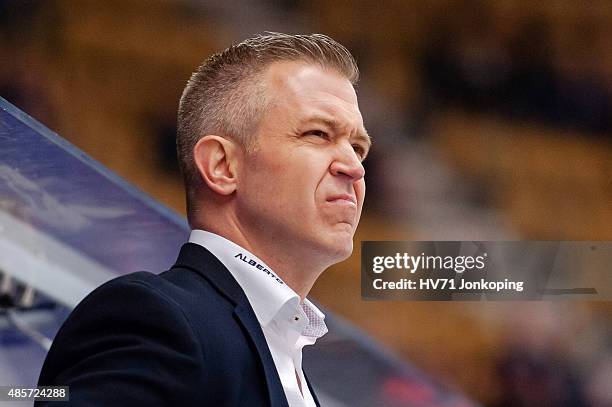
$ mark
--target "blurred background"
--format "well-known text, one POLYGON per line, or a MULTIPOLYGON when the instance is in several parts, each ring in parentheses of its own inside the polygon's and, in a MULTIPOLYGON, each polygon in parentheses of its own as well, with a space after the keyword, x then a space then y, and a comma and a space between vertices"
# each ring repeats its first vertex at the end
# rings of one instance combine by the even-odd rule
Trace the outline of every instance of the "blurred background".
POLYGON ((357 90, 365 123, 374 140, 373 152, 366 162, 368 193, 353 257, 323 274, 311 296, 332 311, 348 319, 403 357, 448 386, 488 406, 612 406, 612 305, 608 302, 522 302, 490 303, 427 302, 364 302, 360 297, 359 240, 612 240, 612 4, 609 0, 536 2, 524 0, 345 1, 299 0, 3 0, 0 7, 0 95, 166 205, 184 214, 184 194, 175 159, 174 143, 177 102, 190 73, 210 54, 261 31, 328 34, 351 49, 363 73, 357 90))

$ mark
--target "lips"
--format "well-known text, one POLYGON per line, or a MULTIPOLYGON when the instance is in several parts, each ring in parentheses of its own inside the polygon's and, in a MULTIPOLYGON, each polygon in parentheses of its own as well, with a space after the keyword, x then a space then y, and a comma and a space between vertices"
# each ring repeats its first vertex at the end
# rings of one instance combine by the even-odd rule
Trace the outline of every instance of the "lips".
POLYGON ((355 197, 349 194, 336 194, 338 195, 333 195, 327 198, 327 202, 350 205, 354 206, 358 205, 355 197))

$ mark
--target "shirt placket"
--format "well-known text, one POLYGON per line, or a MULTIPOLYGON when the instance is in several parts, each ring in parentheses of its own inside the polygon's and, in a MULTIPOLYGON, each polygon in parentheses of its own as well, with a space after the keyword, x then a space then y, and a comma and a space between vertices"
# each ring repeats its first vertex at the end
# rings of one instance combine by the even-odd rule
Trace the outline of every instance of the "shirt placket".
POLYGON ((308 403, 309 397, 307 386, 301 367, 301 360, 299 340, 303 329, 307 319, 304 313, 296 311, 292 313, 288 317, 282 318, 283 322, 279 325, 276 333, 279 337, 283 360, 281 364, 283 386, 286 388, 286 394, 290 407, 307 407, 313 405, 308 403), (301 391, 297 380, 298 376, 302 385, 302 391, 301 391))

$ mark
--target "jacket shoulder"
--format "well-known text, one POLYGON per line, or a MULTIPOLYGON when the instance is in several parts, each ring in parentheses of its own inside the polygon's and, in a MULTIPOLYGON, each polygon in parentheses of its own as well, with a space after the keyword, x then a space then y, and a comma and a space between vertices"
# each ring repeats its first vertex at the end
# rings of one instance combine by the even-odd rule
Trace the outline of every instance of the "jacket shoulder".
POLYGON ((58 333, 48 354, 39 378, 39 385, 69 385, 71 401, 84 404, 91 403, 101 405, 144 405, 153 404, 161 398, 178 405, 185 404, 185 395, 190 393, 189 388, 205 381, 204 377, 201 346, 183 309, 166 291, 164 279, 152 273, 137 272, 114 279, 99 287, 90 294, 75 308, 58 333))

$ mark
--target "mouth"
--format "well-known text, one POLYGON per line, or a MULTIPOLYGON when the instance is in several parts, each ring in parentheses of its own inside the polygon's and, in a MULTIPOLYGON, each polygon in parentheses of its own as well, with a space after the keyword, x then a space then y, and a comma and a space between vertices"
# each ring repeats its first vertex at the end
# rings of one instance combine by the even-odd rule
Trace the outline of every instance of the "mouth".
POLYGON ((356 208, 357 204, 356 198, 351 195, 347 194, 336 194, 338 195, 333 195, 327 198, 327 202, 335 204, 352 206, 356 208))

